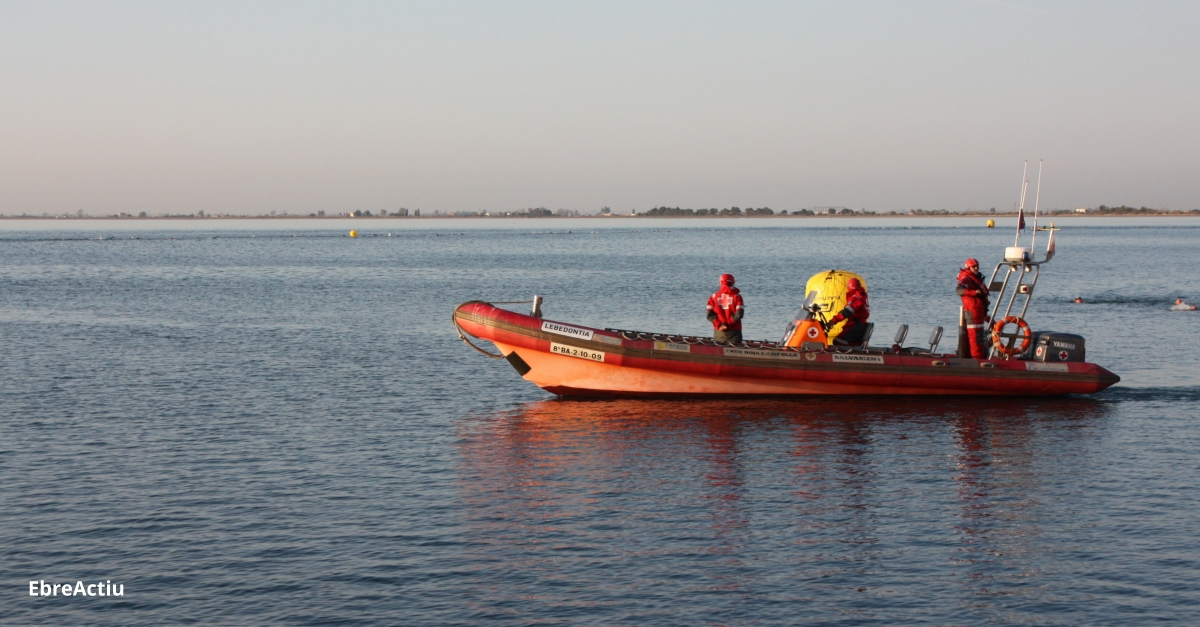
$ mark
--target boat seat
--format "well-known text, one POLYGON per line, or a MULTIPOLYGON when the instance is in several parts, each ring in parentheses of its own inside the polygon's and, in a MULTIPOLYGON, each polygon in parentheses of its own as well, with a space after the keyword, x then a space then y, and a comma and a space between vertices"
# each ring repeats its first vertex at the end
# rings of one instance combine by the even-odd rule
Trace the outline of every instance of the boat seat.
POLYGON ((933 330, 929 338, 929 353, 934 353, 943 335, 943 326, 936 326, 933 330))
POLYGON ((847 343, 845 344, 838 344, 837 338, 831 346, 842 347, 867 347, 874 330, 874 323, 866 323, 866 329, 860 342, 852 344, 847 343))

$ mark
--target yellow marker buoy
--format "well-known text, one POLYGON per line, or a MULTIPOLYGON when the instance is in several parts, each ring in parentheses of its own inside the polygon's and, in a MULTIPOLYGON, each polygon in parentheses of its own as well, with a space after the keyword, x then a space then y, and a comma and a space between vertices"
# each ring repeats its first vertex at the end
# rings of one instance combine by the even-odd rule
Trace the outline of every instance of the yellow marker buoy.
POLYGON ((349 233, 349 237, 353 238, 357 238, 358 234, 356 230, 351 230, 349 233))
MULTIPOLYGON (((845 308, 848 289, 847 285, 850 279, 858 279, 864 291, 868 290, 865 279, 861 275, 845 270, 829 270, 812 276, 806 284, 804 293, 817 292, 816 302, 830 317, 845 308)), ((832 326, 828 331, 828 337, 830 341, 838 336, 849 325, 848 321, 832 326)))
POLYGON ((990 219, 989 218, 986 223, 987 228, 994 228, 995 224, 994 220, 990 219))

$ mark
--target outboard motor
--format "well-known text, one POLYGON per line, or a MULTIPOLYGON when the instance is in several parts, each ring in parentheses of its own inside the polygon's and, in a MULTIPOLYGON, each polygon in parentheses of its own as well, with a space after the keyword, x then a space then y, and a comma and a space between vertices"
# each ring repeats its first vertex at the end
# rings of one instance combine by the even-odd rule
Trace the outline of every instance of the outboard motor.
POLYGON ((1045 362, 1085 362, 1085 341, 1082 336, 1073 334, 1054 332, 1040 332, 1037 337, 1032 353, 1031 360, 1045 362))

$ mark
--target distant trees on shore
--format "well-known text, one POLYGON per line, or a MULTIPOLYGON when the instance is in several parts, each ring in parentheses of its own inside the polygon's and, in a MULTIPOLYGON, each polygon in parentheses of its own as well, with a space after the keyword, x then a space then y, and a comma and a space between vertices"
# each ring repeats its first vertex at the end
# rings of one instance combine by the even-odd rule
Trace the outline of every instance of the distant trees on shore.
MULTIPOLYGON (((862 208, 832 207, 816 207, 777 211, 768 207, 752 208, 741 208, 737 206, 725 208, 689 208, 657 206, 642 212, 632 210, 627 214, 618 214, 609 207, 602 207, 597 215, 604 216, 628 215, 635 217, 731 217, 798 216, 921 216, 959 217, 984 215, 989 216, 1016 216, 1016 211, 997 211, 994 207, 987 210, 911 209, 879 213, 862 208)), ((1136 208, 1124 205, 1115 207, 1101 205, 1097 208, 1061 209, 1041 210, 1041 215, 1200 215, 1200 209, 1186 210, 1169 210, 1144 207, 1136 208)), ((522 218, 562 217, 583 217, 583 213, 577 210, 560 209, 550 210, 546 206, 506 211, 455 211, 450 213, 434 212, 431 217, 499 217, 522 218)), ((356 211, 346 214, 333 214, 328 217, 421 217, 420 211, 401 208, 397 211, 381 211, 375 215, 368 211, 356 211)), ((1033 212, 1027 208, 1026 215, 1031 218, 1033 212)), ((325 212, 320 212, 312 217, 323 217, 325 212)))
MULTIPOLYGON (((1176 212, 1159 209, 1154 209, 1146 207, 1135 208, 1122 205, 1118 207, 1110 207, 1102 205, 1093 210, 1090 209, 1085 212, 1092 215, 1126 215, 1153 214, 1188 213, 1186 212, 1176 212)), ((1053 212, 1057 214, 1070 213, 1085 213, 1074 210, 1062 210, 1053 212)))
MULTIPOLYGON (((775 211, 767 207, 742 209, 736 206, 728 208, 688 209, 662 206, 653 208, 639 215, 650 217, 708 216, 712 215, 719 216, 737 216, 741 215, 752 216, 762 216, 775 215, 775 211)), ((783 214, 788 213, 784 210, 783 214)))
MULTIPOLYGON (((879 213, 867 210, 842 207, 816 207, 777 211, 768 207, 752 208, 687 208, 659 206, 643 212, 631 209, 628 214, 617 214, 609 207, 601 207, 598 216, 668 217, 859 216, 940 216, 945 217, 994 216, 1015 216, 1018 211, 974 210, 953 211, 946 209, 926 210, 921 208, 879 213)), ((268 216, 235 215, 220 213, 213 214, 200 211, 190 214, 160 214, 152 217, 145 211, 136 214, 124 212, 108 215, 87 216, 82 209, 73 213, 30 215, 26 214, 0 215, 0 219, 47 218, 88 219, 122 219, 271 218, 337 218, 354 217, 421 218, 421 210, 402 207, 396 210, 379 210, 376 214, 369 210, 354 210, 343 213, 320 211, 314 213, 290 215, 286 210, 279 214, 272 210, 268 216)), ((1039 212, 1045 216, 1083 215, 1087 216, 1156 215, 1200 216, 1200 209, 1178 210, 1144 207, 1100 205, 1096 208, 1046 209, 1039 212)), ((584 213, 573 209, 536 207, 506 211, 461 211, 447 212, 435 211, 426 217, 501 217, 524 218, 559 217, 583 217, 584 213)), ((1026 208, 1026 218, 1032 217, 1032 211, 1026 208)))

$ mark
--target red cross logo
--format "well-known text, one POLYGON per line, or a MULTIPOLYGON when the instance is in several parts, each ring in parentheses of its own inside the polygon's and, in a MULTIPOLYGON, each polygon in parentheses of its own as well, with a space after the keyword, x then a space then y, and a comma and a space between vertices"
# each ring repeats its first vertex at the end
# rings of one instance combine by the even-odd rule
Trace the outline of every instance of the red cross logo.
POLYGON ((723 309, 729 309, 733 302, 733 298, 728 294, 721 294, 717 299, 719 306, 723 309))
POLYGON ((1065 361, 1069 358, 1069 354, 1066 350, 1060 352, 1058 355, 1061 361, 1065 361))
POLYGON ((807 334, 809 338, 814 339, 818 337, 818 331, 816 327, 808 327, 807 334))

